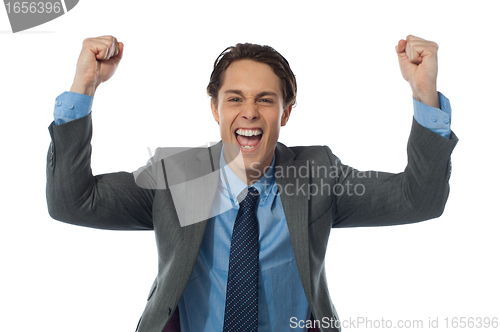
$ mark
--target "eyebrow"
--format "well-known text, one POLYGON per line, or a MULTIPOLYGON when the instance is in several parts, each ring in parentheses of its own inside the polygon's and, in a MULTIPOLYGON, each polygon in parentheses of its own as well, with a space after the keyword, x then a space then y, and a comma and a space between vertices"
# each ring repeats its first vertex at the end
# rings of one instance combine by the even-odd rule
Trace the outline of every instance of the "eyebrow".
MULTIPOLYGON (((257 94, 256 99, 269 95, 278 98, 280 97, 274 92, 266 91, 264 91, 257 94)), ((244 96, 242 91, 240 90, 226 90, 223 94, 235 93, 243 97, 244 96)))

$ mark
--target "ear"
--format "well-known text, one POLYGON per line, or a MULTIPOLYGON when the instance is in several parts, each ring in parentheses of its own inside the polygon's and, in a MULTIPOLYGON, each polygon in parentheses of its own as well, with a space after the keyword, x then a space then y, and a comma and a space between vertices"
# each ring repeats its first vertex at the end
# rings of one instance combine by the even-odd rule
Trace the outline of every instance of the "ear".
POLYGON ((289 119, 292 109, 292 105, 289 105, 283 109, 283 112, 281 120, 281 126, 285 126, 287 123, 289 119))
POLYGON ((211 108, 212 112, 212 114, 216 122, 219 123, 219 113, 217 108, 215 104, 214 98, 211 98, 210 101, 211 108))

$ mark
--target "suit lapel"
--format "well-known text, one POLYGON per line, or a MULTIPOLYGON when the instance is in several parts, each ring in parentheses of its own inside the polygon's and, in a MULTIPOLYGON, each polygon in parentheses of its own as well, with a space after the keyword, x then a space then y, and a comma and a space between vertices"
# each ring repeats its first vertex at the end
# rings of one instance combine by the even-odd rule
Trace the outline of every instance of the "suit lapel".
MULTIPOLYGON (((208 201, 212 202, 217 188, 219 166, 219 160, 222 146, 222 142, 201 151, 196 155, 200 161, 199 169, 202 169, 203 174, 209 174, 216 173, 217 177, 211 177, 209 181, 216 181, 213 183, 206 184, 209 189, 209 197, 213 197, 208 201)), ((207 221, 209 219, 204 219, 203 221, 194 223, 182 228, 188 233, 188 238, 199 248, 205 232, 207 221)))
POLYGON ((308 197, 309 189, 309 169, 307 160, 295 160, 295 154, 288 148, 278 142, 276 150, 275 172, 277 185, 280 192, 281 199, 290 235, 296 261, 299 273, 307 299, 310 300, 312 295, 311 289, 309 250, 308 218, 309 210, 308 197))
POLYGON ((220 156, 221 143, 213 147, 197 149, 195 156, 188 150, 174 154, 170 157, 162 160, 164 167, 169 188, 175 207, 178 219, 181 227, 192 225, 208 219, 213 216, 212 212, 213 208, 213 200, 217 191, 220 176, 218 166, 218 159, 220 156))
MULTIPOLYGON (((173 227, 177 232, 166 231, 173 237, 170 241, 179 241, 179 239, 183 239, 179 247, 179 257, 182 257, 181 265, 186 277, 180 279, 183 283, 178 289, 178 297, 182 296, 182 293, 186 287, 195 264, 196 259, 201 245, 207 224, 208 219, 186 225, 183 226, 181 221, 177 218, 176 222, 182 227, 173 227)), ((196 156, 200 162, 189 165, 192 169, 185 169, 181 171, 193 173, 193 168, 195 171, 195 175, 201 170, 202 175, 213 173, 214 169, 218 175, 219 161, 221 151, 222 143, 220 143, 207 149, 202 149, 196 156)), ((210 197, 214 197, 217 186, 210 185, 210 197)), ((198 177, 191 174, 189 176, 198 177)))

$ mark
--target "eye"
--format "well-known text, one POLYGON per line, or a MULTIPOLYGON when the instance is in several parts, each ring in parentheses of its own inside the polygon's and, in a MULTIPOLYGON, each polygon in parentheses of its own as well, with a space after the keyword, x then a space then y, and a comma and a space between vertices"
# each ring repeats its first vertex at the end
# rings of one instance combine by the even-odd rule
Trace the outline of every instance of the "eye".
POLYGON ((271 99, 268 99, 265 98, 258 100, 265 103, 273 103, 275 102, 271 99))
POLYGON ((235 98, 231 98, 227 101, 234 102, 239 102, 240 100, 240 98, 234 97, 235 98))

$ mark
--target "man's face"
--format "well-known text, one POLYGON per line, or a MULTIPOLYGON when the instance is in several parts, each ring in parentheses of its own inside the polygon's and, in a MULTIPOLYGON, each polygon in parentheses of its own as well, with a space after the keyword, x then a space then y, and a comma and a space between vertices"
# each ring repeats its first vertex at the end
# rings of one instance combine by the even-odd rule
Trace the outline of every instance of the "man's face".
POLYGON ((265 167, 270 165, 272 161, 281 126, 287 124, 291 111, 291 105, 284 109, 280 79, 274 73, 269 65, 249 60, 240 60, 234 62, 226 69, 223 80, 223 84, 218 93, 218 103, 217 107, 212 101, 212 111, 214 118, 220 125, 221 138, 224 143, 224 150, 227 162, 235 159, 240 152, 243 157, 243 165, 240 158, 237 164, 238 168, 248 171, 254 169, 261 170, 265 167))

